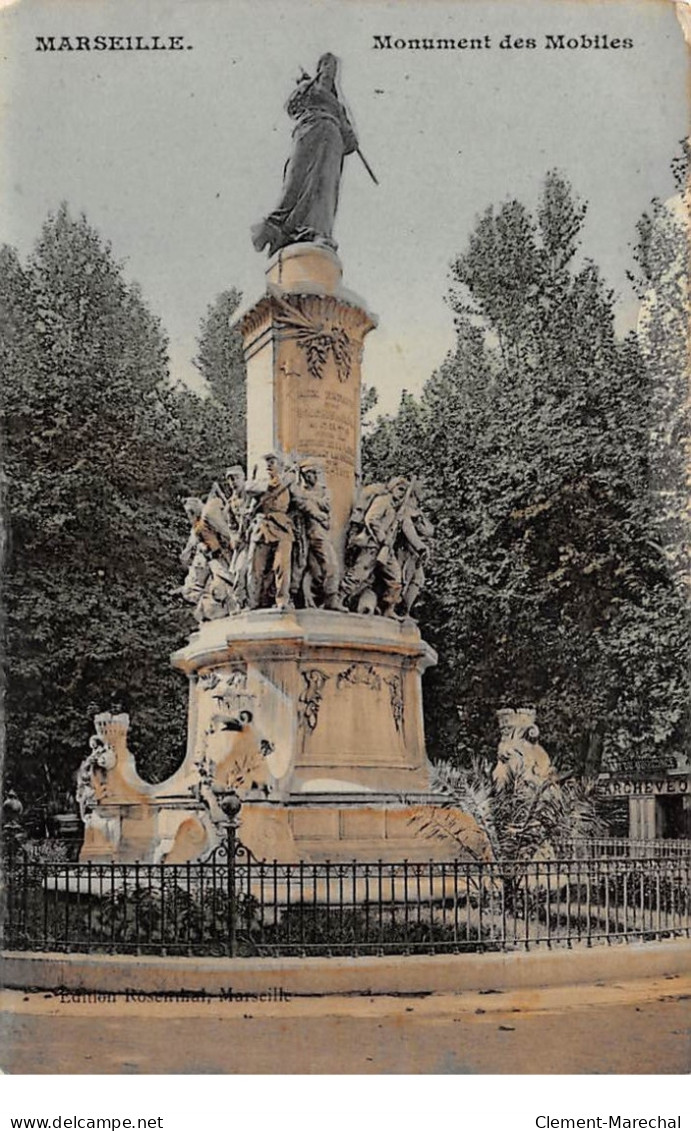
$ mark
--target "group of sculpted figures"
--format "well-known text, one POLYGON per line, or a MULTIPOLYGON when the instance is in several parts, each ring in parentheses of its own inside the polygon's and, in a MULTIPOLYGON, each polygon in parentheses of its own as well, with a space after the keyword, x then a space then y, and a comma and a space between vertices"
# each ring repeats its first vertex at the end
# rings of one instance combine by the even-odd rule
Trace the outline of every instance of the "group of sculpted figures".
POLYGON ((421 590, 428 540, 434 530, 420 509, 416 484, 401 477, 361 488, 352 511, 343 562, 331 534, 331 502, 322 467, 316 459, 285 460, 275 452, 264 456, 264 468, 247 481, 242 467, 236 465, 227 469, 223 487, 215 482, 206 501, 196 497, 185 499, 184 507, 192 529, 180 558, 188 573, 179 593, 193 606, 197 622, 213 620, 249 609, 306 607, 393 617, 408 616, 421 590))

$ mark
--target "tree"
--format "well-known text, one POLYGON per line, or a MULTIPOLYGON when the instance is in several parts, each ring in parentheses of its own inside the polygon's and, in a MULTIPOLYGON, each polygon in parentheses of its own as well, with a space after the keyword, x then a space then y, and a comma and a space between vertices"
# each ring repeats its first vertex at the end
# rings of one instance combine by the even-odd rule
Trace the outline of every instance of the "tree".
POLYGON ((665 559, 650 533, 650 378, 635 337, 620 342, 614 334, 614 299, 593 262, 579 260, 579 244, 587 210, 558 173, 548 175, 534 216, 517 200, 486 210, 452 269, 457 348, 428 383, 418 405, 405 399, 395 420, 382 421, 365 444, 370 473, 377 477, 403 454, 398 470, 419 475, 437 524, 436 544, 419 621, 440 655, 440 667, 427 679, 426 718, 432 751, 466 761, 493 746, 497 707, 536 702, 550 751, 563 766, 594 772, 609 762, 630 767, 673 759, 682 742, 681 702, 688 689, 684 620, 665 559))
POLYGON ((190 392, 180 394, 180 410, 183 417, 189 455, 188 493, 204 495, 227 466, 246 461, 246 376, 241 337, 233 322, 241 301, 241 294, 235 288, 221 293, 209 307, 201 323, 198 341, 198 352, 194 362, 204 380, 205 388, 202 397, 190 392))
POLYGON ((672 166, 678 192, 668 201, 653 200, 650 210, 639 220, 634 256, 635 270, 629 275, 642 301, 637 334, 648 397, 648 446, 649 476, 648 491, 640 501, 640 521, 646 524, 649 541, 665 564, 665 583, 648 594, 637 618, 629 618, 626 627, 637 652, 641 669, 657 673, 657 681, 648 688, 654 726, 653 746, 670 750, 675 762, 688 755, 691 730, 691 480, 691 414, 688 306, 688 234, 691 204, 691 187, 689 177, 690 144, 686 140, 672 166))
POLYGON ((8 535, 5 568, 6 735, 8 779, 27 803, 58 808, 72 788, 74 773, 85 752, 95 710, 118 708, 131 711, 133 747, 145 773, 162 777, 183 754, 186 687, 169 668, 168 655, 180 642, 185 620, 167 594, 179 579, 177 558, 185 524, 177 513, 185 476, 184 439, 177 398, 168 380, 165 336, 134 285, 127 282, 110 249, 83 217, 73 219, 64 205, 46 221, 32 256, 24 266, 12 249, 0 252, 3 390, 1 406, 4 443, 4 508, 8 535))

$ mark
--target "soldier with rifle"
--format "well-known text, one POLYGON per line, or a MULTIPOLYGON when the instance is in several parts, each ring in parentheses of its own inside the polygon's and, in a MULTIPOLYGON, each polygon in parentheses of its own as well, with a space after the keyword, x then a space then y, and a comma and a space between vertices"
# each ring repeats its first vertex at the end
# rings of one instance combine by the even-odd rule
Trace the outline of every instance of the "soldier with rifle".
POLYGON ((290 595, 291 571, 291 558, 294 539, 294 529, 290 511, 296 478, 293 469, 284 470, 280 455, 272 451, 265 456, 266 477, 262 482, 254 478, 246 487, 247 495, 254 500, 250 531, 247 584, 250 609, 265 607, 269 604, 269 585, 273 581, 275 607, 284 610, 294 607, 290 595))
POLYGON ((360 528, 350 535, 349 547, 355 555, 345 575, 342 588, 343 595, 351 604, 355 603, 355 611, 363 613, 381 612, 385 617, 394 618, 402 595, 402 577, 401 566, 395 551, 395 543, 400 531, 399 512, 409 497, 411 485, 406 478, 397 477, 390 480, 382 492, 371 497, 364 512, 360 528))
POLYGON ((249 525, 251 504, 247 493, 244 468, 238 464, 228 468, 225 473, 225 482, 227 493, 225 505, 225 516, 231 535, 232 554, 229 571, 232 578, 235 596, 239 609, 246 608, 248 603, 247 584, 247 577, 249 550, 249 525))
POLYGON ((302 582, 306 606, 315 606, 311 583, 314 579, 320 587, 323 607, 335 611, 345 611, 338 594, 341 572, 337 554, 330 534, 331 520, 331 503, 328 489, 323 479, 322 469, 316 460, 302 460, 299 466, 299 480, 293 495, 295 508, 304 532, 306 544, 306 572, 302 582))

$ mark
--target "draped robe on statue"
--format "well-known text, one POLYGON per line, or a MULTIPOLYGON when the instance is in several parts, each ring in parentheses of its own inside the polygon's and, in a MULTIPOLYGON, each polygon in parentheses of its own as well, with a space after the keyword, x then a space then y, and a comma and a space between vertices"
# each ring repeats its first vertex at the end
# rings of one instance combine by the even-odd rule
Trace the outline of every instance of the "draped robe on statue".
POLYGON ((336 249, 332 234, 337 205, 344 156, 357 148, 357 140, 334 90, 316 80, 303 80, 286 105, 287 114, 298 121, 293 133, 294 148, 285 170, 282 197, 276 209, 262 222, 252 228, 254 248, 261 250, 268 243, 271 256, 282 247, 295 243, 314 242, 336 249))

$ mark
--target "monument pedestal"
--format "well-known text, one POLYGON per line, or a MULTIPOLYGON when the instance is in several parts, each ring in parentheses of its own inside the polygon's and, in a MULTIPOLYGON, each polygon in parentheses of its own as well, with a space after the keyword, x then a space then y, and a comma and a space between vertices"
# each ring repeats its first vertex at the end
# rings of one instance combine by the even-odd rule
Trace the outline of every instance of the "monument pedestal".
POLYGON ((189 742, 185 767, 191 770, 203 757, 214 756, 214 717, 237 719, 238 734, 249 752, 251 741, 262 750, 272 797, 286 801, 293 795, 427 792, 430 784, 429 765, 425 755, 421 687, 421 672, 437 659, 412 622, 310 609, 288 611, 256 610, 205 624, 171 660, 190 677, 189 742))
MULTIPOLYGON (((285 862, 400 862, 405 861, 424 863, 433 860, 447 861, 459 853, 458 843, 451 838, 422 836, 421 827, 429 821, 431 812, 441 804, 440 796, 428 792, 400 795, 373 792, 369 794, 312 794, 294 795, 285 803, 248 798, 242 808, 239 830, 240 839, 258 858, 271 860, 276 857, 285 862)), ((457 832, 463 831, 481 859, 487 844, 471 818, 457 809, 446 809, 457 832)))
POLYGON ((430 801, 430 767, 425 754, 421 689, 421 673, 437 659, 413 622, 307 609, 288 612, 259 610, 205 624, 171 660, 190 678, 189 746, 180 781, 170 781, 170 788, 180 788, 197 776, 197 764, 209 758, 218 766, 252 764, 243 786, 247 793, 242 813, 241 839, 257 856, 287 860, 428 858, 436 850, 416 835, 410 824, 411 804, 430 801))
POLYGON ((377 323, 358 297, 341 287, 341 263, 333 252, 313 244, 299 244, 282 250, 268 263, 266 293, 236 320, 243 337, 247 374, 248 471, 249 476, 267 452, 278 451, 319 459, 331 497, 331 531, 335 545, 342 551, 360 469, 360 423, 361 367, 364 337, 377 323))

